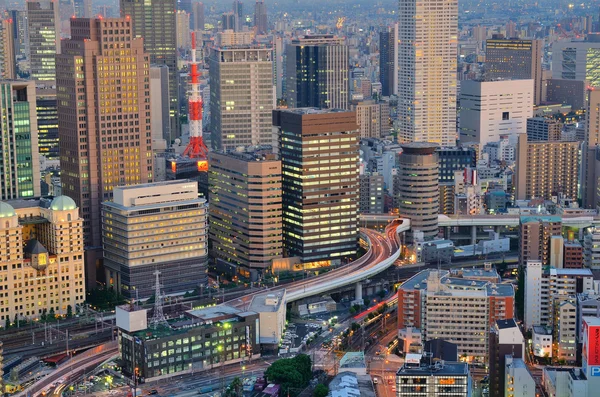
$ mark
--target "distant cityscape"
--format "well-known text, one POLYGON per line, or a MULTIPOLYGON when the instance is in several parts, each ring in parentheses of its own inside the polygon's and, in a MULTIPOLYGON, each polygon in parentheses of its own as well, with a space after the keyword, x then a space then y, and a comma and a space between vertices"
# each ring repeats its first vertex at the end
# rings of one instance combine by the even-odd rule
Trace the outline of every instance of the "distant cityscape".
POLYGON ((308 1, 234 0, 226 2, 187 0, 6 0, 0 5, 0 394, 21 397, 141 396, 186 397, 409 397, 596 397, 600 388, 600 2, 510 1, 503 3, 457 0, 308 1))

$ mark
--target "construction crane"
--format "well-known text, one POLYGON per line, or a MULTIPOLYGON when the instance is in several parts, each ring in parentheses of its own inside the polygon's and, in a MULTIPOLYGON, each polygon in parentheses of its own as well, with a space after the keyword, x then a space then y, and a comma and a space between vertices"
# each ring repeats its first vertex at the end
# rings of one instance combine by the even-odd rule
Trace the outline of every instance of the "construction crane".
POLYGON ((344 23, 346 19, 346 17, 339 17, 337 20, 336 27, 339 31, 342 28, 344 23))
POLYGON ((203 102, 199 90, 199 77, 198 66, 196 62, 196 37, 195 32, 192 32, 192 49, 191 53, 192 57, 190 68, 191 86, 191 94, 188 103, 190 137, 190 141, 183 154, 192 159, 200 159, 205 160, 207 157, 208 149, 203 141, 203 102))

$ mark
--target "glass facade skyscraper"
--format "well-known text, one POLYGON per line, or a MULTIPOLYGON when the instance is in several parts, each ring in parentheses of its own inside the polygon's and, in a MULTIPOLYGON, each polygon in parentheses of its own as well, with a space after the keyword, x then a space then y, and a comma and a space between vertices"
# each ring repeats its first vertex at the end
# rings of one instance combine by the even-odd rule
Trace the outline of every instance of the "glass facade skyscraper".
POLYGON ((26 1, 29 39, 30 66, 32 79, 42 81, 50 81, 56 79, 56 54, 60 53, 60 41, 58 25, 59 24, 58 3, 56 0, 42 0, 38 1, 26 1))

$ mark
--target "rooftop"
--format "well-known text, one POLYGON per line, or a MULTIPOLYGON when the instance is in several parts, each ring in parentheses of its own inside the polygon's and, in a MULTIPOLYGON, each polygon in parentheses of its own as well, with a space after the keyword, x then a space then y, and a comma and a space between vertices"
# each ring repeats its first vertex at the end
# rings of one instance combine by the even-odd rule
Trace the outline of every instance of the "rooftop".
POLYGON ((533 326, 533 331, 535 334, 542 335, 552 335, 552 329, 553 328, 540 325, 535 325, 537 326, 533 326))
POLYGON ((504 320, 497 320, 496 322, 496 326, 499 328, 497 329, 502 329, 517 328, 517 325, 514 319, 508 319, 504 320))
MULTIPOLYGON (((450 276, 450 273, 446 270, 439 271, 440 277, 440 284, 444 286, 450 293, 456 293, 456 295, 469 295, 474 293, 483 294, 487 296, 505 296, 509 297, 514 295, 514 287, 510 284, 491 283, 490 281, 470 279, 465 276, 462 278, 450 276)), ((427 279, 431 272, 438 270, 428 269, 420 272, 403 283, 401 287, 404 290, 425 290, 427 287, 427 279)))
POLYGON ((591 269, 587 268, 575 269, 577 268, 549 268, 549 274, 551 275, 561 277, 559 276, 582 277, 593 277, 593 273, 592 273, 591 269))
POLYGON ((586 324, 587 323, 588 326, 600 326, 600 319, 599 317, 585 316, 584 315, 583 320, 586 324))
POLYGON ((267 293, 255 295, 250 303, 249 310, 259 313, 270 312, 277 312, 280 308, 282 304, 285 304, 285 289, 276 293, 267 293))
POLYGON ((339 364, 339 368, 366 368, 365 357, 364 352, 347 352, 341 359, 339 364))
POLYGON ((558 223, 562 222, 562 218, 560 216, 542 215, 528 215, 526 216, 521 216, 520 219, 520 223, 539 222, 558 222, 558 223))
POLYGON ((444 376, 468 376, 469 371, 467 363, 449 363, 440 361, 434 365, 425 365, 413 366, 405 364, 397 371, 397 376, 414 375, 444 376))
POLYGON ((322 114, 338 113, 349 112, 348 110, 342 109, 325 109, 309 107, 299 108, 283 109, 279 110, 286 113, 292 113, 301 115, 322 114))

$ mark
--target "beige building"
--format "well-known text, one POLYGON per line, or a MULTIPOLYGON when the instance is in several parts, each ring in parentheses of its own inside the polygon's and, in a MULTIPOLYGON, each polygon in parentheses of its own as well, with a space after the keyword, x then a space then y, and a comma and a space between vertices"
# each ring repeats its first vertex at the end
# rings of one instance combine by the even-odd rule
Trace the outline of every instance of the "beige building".
POLYGON ((16 79, 16 68, 15 45, 13 33, 14 25, 15 22, 11 19, 5 19, 1 21, 0 34, 0 75, 2 79, 16 79))
POLYGON ((198 186, 196 181, 180 180, 152 183, 115 188, 113 200, 102 202, 102 223, 105 275, 106 283, 113 286, 127 298, 149 298, 154 292, 155 277, 153 273, 157 270, 161 272, 160 278, 163 292, 167 294, 185 293, 205 284, 207 280, 206 267, 208 260, 207 234, 208 230, 208 212, 206 200, 198 197, 198 186))
POLYGON ((230 153, 214 152, 209 153, 209 177, 210 221, 211 257, 220 260, 245 268, 240 270, 244 272, 250 269, 264 269, 271 266, 273 259, 282 257, 282 188, 281 161, 271 154, 258 152, 234 152, 230 153))
POLYGON ((389 117, 390 117, 389 103, 385 102, 377 102, 373 100, 366 100, 364 101, 354 102, 351 107, 356 113, 357 123, 359 127, 360 138, 380 138, 389 135, 390 129, 389 117))
POLYGON ((266 293, 254 296, 248 309, 249 311, 258 313, 259 317, 260 327, 259 336, 261 345, 273 345, 277 346, 281 340, 286 324, 286 289, 272 293, 266 293))
POLYGON ((67 314, 69 305, 74 314, 77 305, 85 301, 85 289, 82 224, 83 220, 79 215, 79 210, 72 198, 60 196, 51 200, 17 200, 0 203, 0 324, 4 325, 7 318, 12 322, 16 318, 38 318, 45 313, 67 314))
POLYGON ((273 144, 271 112, 274 107, 274 96, 272 48, 258 46, 224 47, 218 47, 212 48, 209 60, 210 70, 210 123, 212 127, 212 137, 211 142, 214 149, 227 151, 242 146, 273 144))
POLYGON ((149 55, 144 52, 142 39, 132 37, 131 18, 105 18, 101 19, 71 19, 71 39, 62 40, 62 53, 57 58, 57 91, 61 168, 61 177, 63 193, 73 198, 80 208, 84 221, 84 232, 85 246, 97 250, 86 252, 86 277, 90 287, 95 285, 98 262, 100 254, 94 255, 102 247, 101 224, 101 202, 112 198, 113 187, 118 186, 146 183, 153 179, 152 139, 151 134, 150 105, 149 55))
POLYGON ((190 20, 190 16, 187 12, 182 10, 178 10, 176 14, 176 38, 177 48, 180 49, 182 48, 185 49, 191 48, 191 41, 190 20))
POLYGON ((562 228, 562 221, 560 217, 556 216, 524 216, 520 218, 519 234, 520 248, 520 263, 523 264, 530 260, 539 260, 545 265, 551 264, 552 256, 552 237, 561 236, 562 228))
POLYGON ((235 31, 231 29, 228 29, 218 33, 217 32, 215 45, 225 47, 226 46, 243 45, 250 45, 254 39, 254 31, 235 31))
POLYGON ((596 146, 600 144, 600 90, 588 90, 588 96, 586 116, 587 117, 585 139, 582 150, 582 199, 583 207, 588 208, 595 208, 599 207, 600 201, 600 194, 598 190, 600 186, 600 157, 598 152, 596 146))
POLYGON ((515 180, 516 194, 516 199, 520 200, 536 198, 549 199, 558 193, 563 193, 566 198, 576 200, 578 196, 578 179, 580 142, 569 142, 528 142, 526 134, 519 134, 517 147, 515 180))

